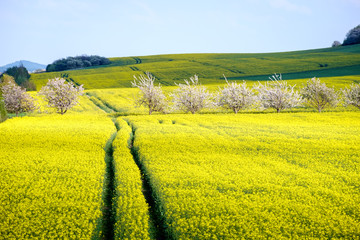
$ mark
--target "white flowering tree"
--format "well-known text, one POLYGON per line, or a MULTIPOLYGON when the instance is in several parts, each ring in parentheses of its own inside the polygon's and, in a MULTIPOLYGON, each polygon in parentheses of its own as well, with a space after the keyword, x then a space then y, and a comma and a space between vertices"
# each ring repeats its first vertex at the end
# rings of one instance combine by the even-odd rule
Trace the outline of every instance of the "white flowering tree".
POLYGON ((318 112, 321 112, 324 108, 332 106, 336 106, 338 102, 338 96, 334 89, 334 88, 327 87, 325 83, 321 83, 320 78, 316 79, 315 77, 307 81, 306 85, 301 89, 301 93, 307 104, 311 107, 316 108, 318 112))
POLYGON ((301 105, 303 100, 300 94, 296 91, 294 89, 295 86, 288 85, 286 81, 282 81, 282 77, 281 74, 276 74, 270 77, 270 81, 265 83, 263 86, 259 81, 258 86, 254 87, 259 91, 257 97, 261 107, 265 109, 270 108, 274 108, 278 113, 285 109, 296 107, 301 105))
POLYGON ((138 77, 134 75, 134 81, 132 82, 132 86, 135 87, 139 88, 140 92, 139 91, 139 96, 135 101, 136 105, 140 106, 142 105, 148 108, 149 110, 149 115, 151 115, 153 111, 161 112, 165 112, 165 109, 167 105, 167 103, 165 95, 164 95, 160 84, 157 86, 154 85, 155 78, 151 73, 147 72, 146 71, 146 76, 142 74, 138 77))
POLYGON ((210 107, 213 105, 211 101, 212 95, 208 92, 206 87, 202 86, 199 82, 197 74, 192 77, 190 77, 190 81, 184 80, 186 84, 175 84, 179 87, 170 95, 173 97, 174 107, 175 110, 182 110, 186 112, 190 112, 193 114, 199 111, 204 108, 210 107))
POLYGON ((350 89, 346 88, 343 90, 342 91, 344 96, 345 104, 346 105, 352 105, 360 109, 360 83, 358 84, 352 84, 350 87, 350 89))
POLYGON ((84 90, 82 85, 77 87, 71 83, 62 78, 56 78, 54 79, 50 79, 46 85, 42 87, 38 94, 44 96, 44 98, 47 102, 49 107, 55 108, 59 114, 63 114, 65 113, 74 106, 78 104, 79 96, 83 94, 83 90, 84 90))
POLYGON ((17 117, 19 113, 26 112, 30 112, 36 109, 36 107, 34 99, 27 93, 26 94, 26 90, 17 85, 13 82, 10 81, 3 85, 2 84, 1 90, 4 103, 6 110, 10 113, 15 113, 17 117))
POLYGON ((220 91, 217 98, 217 105, 222 107, 226 109, 230 109, 236 114, 239 110, 247 108, 252 105, 255 101, 255 97, 254 93, 251 89, 247 87, 247 85, 245 81, 241 84, 234 82, 229 83, 227 79, 224 74, 224 77, 227 84, 222 90, 220 87, 220 91))

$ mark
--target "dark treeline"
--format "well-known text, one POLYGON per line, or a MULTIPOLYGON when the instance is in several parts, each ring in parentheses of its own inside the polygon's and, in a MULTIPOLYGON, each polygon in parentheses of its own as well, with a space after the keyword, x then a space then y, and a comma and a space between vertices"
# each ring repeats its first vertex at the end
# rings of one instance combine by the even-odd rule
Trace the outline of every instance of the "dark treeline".
POLYGON ((346 45, 360 44, 360 25, 358 25, 358 26, 350 30, 347 34, 345 39, 343 43, 344 47, 346 45))
POLYGON ((360 25, 357 26, 349 31, 346 36, 342 44, 338 41, 334 41, 332 45, 332 47, 337 47, 342 45, 343 46, 356 44, 360 44, 360 25))
POLYGON ((50 64, 46 67, 46 71, 49 72, 58 71, 62 71, 66 70, 73 69, 88 67, 94 66, 105 65, 112 63, 109 59, 95 55, 89 56, 85 55, 81 55, 83 56, 70 57, 59 59, 50 64))

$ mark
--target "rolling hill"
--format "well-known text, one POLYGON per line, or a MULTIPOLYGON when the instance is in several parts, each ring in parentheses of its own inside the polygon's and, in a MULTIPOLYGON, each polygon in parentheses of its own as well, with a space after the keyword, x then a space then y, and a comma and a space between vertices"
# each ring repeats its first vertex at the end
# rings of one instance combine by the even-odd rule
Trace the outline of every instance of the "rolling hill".
MULTIPOLYGON (((333 48, 329 48, 290 52, 272 53, 216 53, 194 54, 174 54, 132 57, 110 58, 112 64, 105 66, 65 71, 73 81, 79 84, 84 84, 85 89, 119 88, 130 87, 133 79, 133 75, 141 74, 147 71, 151 72, 163 86, 171 86, 186 79, 195 74, 198 74, 200 79, 203 84, 215 84, 224 82, 223 73, 231 80, 267 80, 269 76, 274 73, 283 73, 283 79, 298 79, 314 77, 326 77, 339 76, 360 75, 360 45, 352 45, 333 48)), ((39 88, 46 83, 49 78, 59 77, 63 72, 54 72, 50 73, 32 74, 31 79, 39 88)))

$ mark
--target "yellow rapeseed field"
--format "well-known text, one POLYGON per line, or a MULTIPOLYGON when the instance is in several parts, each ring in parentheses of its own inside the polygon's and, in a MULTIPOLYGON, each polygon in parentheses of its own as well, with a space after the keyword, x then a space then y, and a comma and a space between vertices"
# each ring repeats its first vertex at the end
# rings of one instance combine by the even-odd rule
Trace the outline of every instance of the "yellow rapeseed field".
POLYGON ((116 129, 110 119, 103 115, 81 115, 67 114, 65 115, 51 115, 39 117, 32 117, 14 118, 0 124, 0 144, 1 148, 0 165, 0 239, 89 239, 101 236, 101 212, 104 176, 105 172, 104 152, 103 148, 106 142, 116 129))
POLYGON ((304 113, 258 114, 176 115, 138 116, 126 117, 135 130, 135 139, 134 146, 138 151, 141 163, 146 171, 168 230, 171 237, 177 239, 328 239, 357 239, 360 235, 360 164, 360 112, 339 112, 337 113, 304 113))
POLYGON ((115 235, 115 239, 150 239, 151 233, 149 221, 150 221, 148 207, 142 192, 142 184, 140 171, 134 160, 129 148, 132 130, 124 120, 119 119, 118 123, 120 128, 113 143, 114 153, 115 187, 116 192, 115 197, 113 200, 116 213, 114 231, 115 235))

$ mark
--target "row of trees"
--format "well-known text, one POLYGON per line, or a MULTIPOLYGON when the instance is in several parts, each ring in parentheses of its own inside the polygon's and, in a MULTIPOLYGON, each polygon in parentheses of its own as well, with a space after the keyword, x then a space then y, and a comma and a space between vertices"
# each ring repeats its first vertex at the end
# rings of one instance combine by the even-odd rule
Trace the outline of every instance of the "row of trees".
MULTIPOLYGON (((315 77, 307 81, 300 91, 296 91, 293 86, 282 80, 281 74, 274 74, 266 84, 259 83, 252 88, 248 87, 245 81, 241 84, 234 82, 229 83, 225 77, 227 84, 224 88, 220 88, 217 94, 213 95, 203 86, 199 82, 197 74, 190 78, 190 80, 185 80, 185 84, 176 84, 178 87, 171 95, 173 103, 173 110, 181 110, 187 112, 195 113, 204 108, 222 107, 231 110, 237 114, 240 110, 257 107, 263 109, 274 108, 279 114, 282 110, 302 106, 307 106, 316 108, 319 113, 324 109, 331 106, 335 106, 339 103, 340 93, 327 86, 315 77)), ((163 92, 160 84, 156 86, 154 83, 155 79, 148 71, 146 75, 134 76, 134 80, 131 85, 140 89, 139 95, 136 101, 136 105, 148 107, 150 115, 155 111, 164 113, 169 111, 169 104, 163 92)), ((354 84, 347 88, 341 90, 345 105, 353 105, 360 109, 360 84, 354 84)))
MULTIPOLYGON (((16 84, 13 78, 9 76, 1 81, 0 82, 0 107, 1 119, 2 121, 6 119, 6 112, 13 113, 17 115, 23 112, 30 112, 38 109, 35 99, 23 88, 16 84)), ((49 107, 55 108, 58 113, 63 114, 78 103, 79 97, 83 92, 83 86, 75 86, 71 83, 65 81, 67 80, 60 78, 56 78, 54 79, 49 79, 48 83, 39 91, 38 95, 42 96, 47 103, 49 107)))
MULTIPOLYGON (((201 85, 197 75, 190 77, 190 80, 185 80, 185 84, 177 84, 178 88, 171 94, 174 110, 181 110, 187 112, 195 113, 204 108, 222 107, 231 110, 235 113, 247 108, 258 107, 262 109, 274 108, 278 113, 283 110, 306 105, 315 108, 320 112, 327 107, 336 106, 339 102, 340 94, 342 94, 345 105, 352 105, 360 109, 360 84, 353 84, 349 87, 337 92, 315 77, 307 81, 300 91, 296 91, 293 86, 289 85, 286 81, 282 81, 281 75, 274 74, 266 84, 259 83, 252 88, 248 87, 245 81, 242 83, 228 82, 225 76, 227 84, 224 88, 220 88, 217 94, 210 94, 206 87, 201 85)), ((12 77, 0 78, 0 122, 6 118, 6 112, 18 114, 24 112, 29 112, 37 109, 38 107, 33 97, 27 93, 25 89, 18 86, 12 77)), ((56 78, 54 79, 49 79, 48 83, 39 91, 38 95, 43 96, 49 107, 55 108, 58 113, 63 114, 78 103, 79 96, 83 94, 83 86, 76 86, 62 78, 56 78)), ((161 112, 166 113, 169 109, 169 103, 164 93, 160 84, 156 86, 154 83, 156 78, 147 72, 146 75, 134 76, 133 86, 140 89, 139 96, 136 100, 136 105, 148 107, 150 115, 154 112, 161 112)))
POLYGON ((81 56, 71 57, 56 60, 51 64, 47 65, 46 70, 48 72, 58 71, 62 71, 72 69, 82 68, 87 67, 103 65, 107 65, 111 63, 109 59, 95 55, 90 56, 84 55, 81 56))

